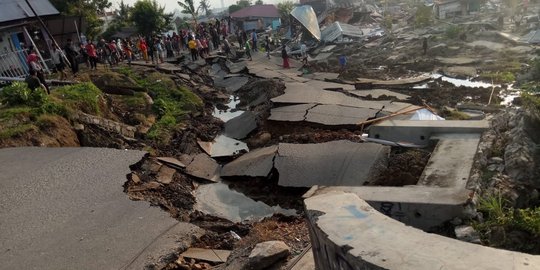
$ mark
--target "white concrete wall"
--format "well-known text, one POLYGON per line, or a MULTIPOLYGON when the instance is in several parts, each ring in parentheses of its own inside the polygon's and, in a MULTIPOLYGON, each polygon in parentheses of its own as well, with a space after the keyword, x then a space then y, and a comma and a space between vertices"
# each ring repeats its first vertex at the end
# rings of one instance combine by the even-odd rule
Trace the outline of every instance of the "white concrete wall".
POLYGON ((522 253, 496 249, 464 242, 434 234, 429 234, 417 229, 405 225, 380 213, 354 194, 341 192, 331 192, 306 199, 305 204, 316 267, 320 270, 378 270, 383 269, 394 270, 431 270, 435 269, 456 270, 478 270, 482 269, 499 270, 527 270, 540 269, 540 257, 522 253))

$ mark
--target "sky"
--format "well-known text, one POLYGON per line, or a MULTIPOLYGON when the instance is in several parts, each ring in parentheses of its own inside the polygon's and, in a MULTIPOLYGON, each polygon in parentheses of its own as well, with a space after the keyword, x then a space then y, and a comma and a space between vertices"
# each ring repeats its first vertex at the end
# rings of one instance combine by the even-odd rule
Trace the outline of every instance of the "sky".
MULTIPOLYGON (((164 5, 167 12, 172 12, 176 9, 180 9, 179 5, 177 4, 178 0, 156 0, 160 5, 164 5)), ((211 8, 221 8, 221 0, 213 0, 209 0, 211 8)), ((237 0, 222 0, 224 2, 224 6, 227 7, 237 2, 235 1, 237 0)), ((264 3, 271 4, 276 4, 282 1, 278 0, 263 0, 264 3)), ((113 8, 118 8, 119 4, 122 0, 109 0, 113 3, 113 8)), ((132 5, 138 0, 124 0, 124 3, 131 5, 132 5)), ((194 0, 194 4, 195 2, 197 5, 199 0, 194 0)))

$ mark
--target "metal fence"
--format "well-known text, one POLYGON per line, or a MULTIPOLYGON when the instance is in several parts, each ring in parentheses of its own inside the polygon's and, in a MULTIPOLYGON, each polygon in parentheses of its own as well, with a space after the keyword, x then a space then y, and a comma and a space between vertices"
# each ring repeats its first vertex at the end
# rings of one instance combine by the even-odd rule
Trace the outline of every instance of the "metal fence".
POLYGON ((0 54, 0 77, 27 77, 29 69, 26 62, 27 56, 27 52, 23 50, 17 50, 19 51, 7 52, 0 54))

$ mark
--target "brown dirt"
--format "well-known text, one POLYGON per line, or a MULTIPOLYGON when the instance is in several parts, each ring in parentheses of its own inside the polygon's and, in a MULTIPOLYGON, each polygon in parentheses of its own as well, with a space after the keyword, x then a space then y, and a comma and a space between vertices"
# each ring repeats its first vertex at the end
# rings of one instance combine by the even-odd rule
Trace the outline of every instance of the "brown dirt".
POLYGON ((75 147, 80 146, 79 140, 75 132, 67 119, 59 116, 46 116, 49 118, 40 125, 24 133, 10 138, 0 139, 0 148, 9 147, 33 146, 56 147, 75 147))
POLYGON ((427 150, 393 147, 391 151, 387 168, 371 183, 367 184, 371 186, 395 186, 416 185, 429 159, 431 152, 427 150))

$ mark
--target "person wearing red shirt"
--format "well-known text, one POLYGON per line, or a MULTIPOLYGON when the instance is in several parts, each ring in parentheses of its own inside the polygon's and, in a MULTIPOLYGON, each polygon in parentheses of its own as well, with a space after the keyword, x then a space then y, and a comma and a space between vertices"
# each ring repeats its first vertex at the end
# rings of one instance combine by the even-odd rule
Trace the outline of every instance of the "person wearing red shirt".
POLYGON ((89 59, 90 65, 90 69, 97 69, 97 54, 96 49, 92 41, 91 41, 85 46, 89 59))

